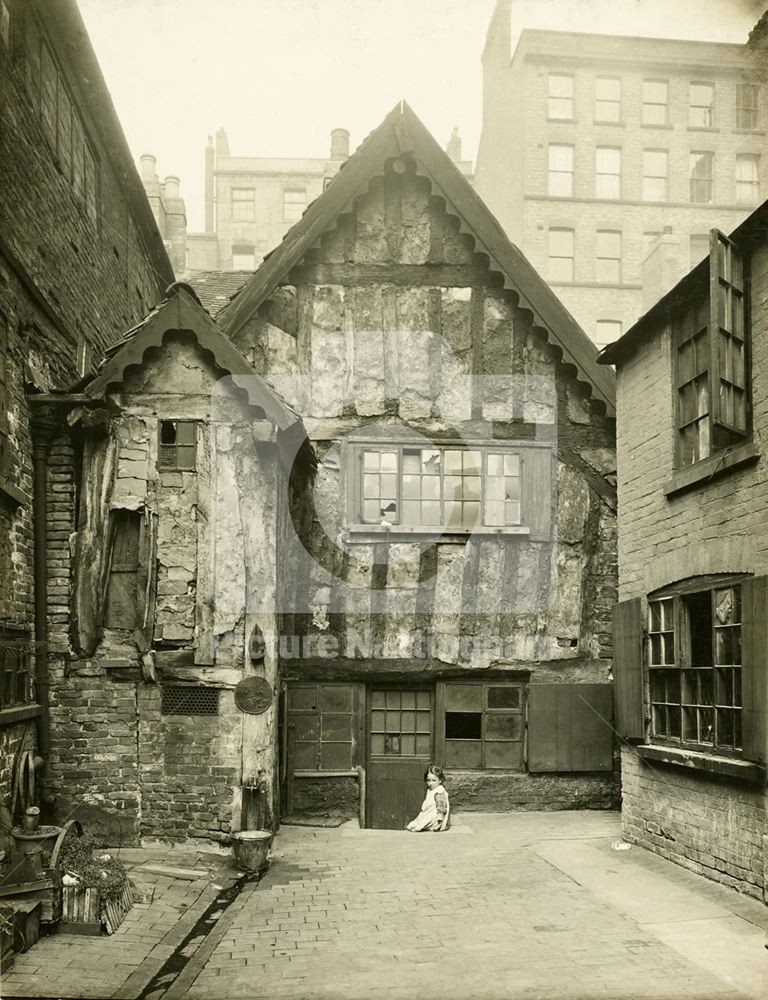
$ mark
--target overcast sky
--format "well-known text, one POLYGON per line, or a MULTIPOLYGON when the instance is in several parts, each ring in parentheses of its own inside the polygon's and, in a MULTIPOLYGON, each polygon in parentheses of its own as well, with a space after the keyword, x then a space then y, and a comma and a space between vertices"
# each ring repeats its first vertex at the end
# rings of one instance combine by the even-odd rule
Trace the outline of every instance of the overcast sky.
MULTIPOLYGON (((223 125, 228 134, 233 156, 327 156, 331 128, 348 127, 354 149, 401 97, 406 99, 443 146, 455 124, 461 129, 465 158, 474 158, 480 133, 482 84, 480 56, 495 0, 79 0, 79 5, 133 154, 155 153, 160 175, 180 175, 191 231, 202 229, 203 151, 207 136, 223 125)), ((767 0, 513 0, 515 30, 527 26, 741 42, 767 0)))

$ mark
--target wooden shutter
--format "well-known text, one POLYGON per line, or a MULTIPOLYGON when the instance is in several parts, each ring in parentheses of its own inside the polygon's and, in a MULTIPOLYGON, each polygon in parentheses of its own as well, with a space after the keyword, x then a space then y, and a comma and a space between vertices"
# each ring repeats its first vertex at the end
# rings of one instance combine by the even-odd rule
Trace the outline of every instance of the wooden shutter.
POLYGON ((534 541, 548 541, 551 536, 553 493, 552 449, 548 448, 527 448, 522 451, 523 467, 523 522, 530 530, 530 539, 534 541))
POLYGON ((765 680, 768 657, 768 577, 763 576, 746 580, 742 585, 742 621, 743 625, 742 658, 743 750, 744 758, 765 764, 768 760, 766 715, 767 711, 768 685, 765 680))
POLYGON ((528 689, 528 770, 533 773, 552 772, 582 772, 611 771, 613 764, 613 730, 611 714, 612 693, 610 684, 531 684, 528 689))
POLYGON ((643 669, 643 639, 644 629, 643 606, 640 598, 617 603, 614 607, 613 622, 614 655, 613 666, 615 712, 616 724, 619 735, 628 739, 641 740, 645 739, 645 723, 643 669))

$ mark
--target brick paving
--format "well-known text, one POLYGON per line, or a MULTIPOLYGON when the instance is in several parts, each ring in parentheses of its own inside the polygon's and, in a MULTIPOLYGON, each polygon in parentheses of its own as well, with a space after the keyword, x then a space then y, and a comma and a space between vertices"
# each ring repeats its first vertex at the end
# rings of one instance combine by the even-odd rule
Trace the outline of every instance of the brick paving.
POLYGON ((764 942, 765 907, 705 881, 638 848, 618 853, 609 846, 621 835, 616 814, 552 814, 464 815, 447 835, 414 835, 385 831, 282 829, 269 873, 254 891, 244 893, 198 976, 181 990, 181 982, 167 996, 203 1000, 227 998, 418 998, 505 1000, 520 998, 562 1000, 700 998, 704 1000, 768 996, 764 942), (685 925, 690 918, 694 938, 702 923, 720 920, 717 937, 701 948, 686 938, 685 925), (728 955, 737 940, 743 946, 738 956, 728 955))

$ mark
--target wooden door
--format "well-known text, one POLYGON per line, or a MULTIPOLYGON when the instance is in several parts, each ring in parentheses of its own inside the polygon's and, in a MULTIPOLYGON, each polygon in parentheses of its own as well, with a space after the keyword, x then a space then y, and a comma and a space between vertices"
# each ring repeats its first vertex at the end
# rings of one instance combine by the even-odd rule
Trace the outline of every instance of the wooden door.
POLYGON ((366 825, 374 829, 403 829, 408 821, 418 814, 425 792, 424 773, 432 758, 433 746, 433 695, 430 689, 376 686, 369 689, 368 710, 368 739, 366 825))

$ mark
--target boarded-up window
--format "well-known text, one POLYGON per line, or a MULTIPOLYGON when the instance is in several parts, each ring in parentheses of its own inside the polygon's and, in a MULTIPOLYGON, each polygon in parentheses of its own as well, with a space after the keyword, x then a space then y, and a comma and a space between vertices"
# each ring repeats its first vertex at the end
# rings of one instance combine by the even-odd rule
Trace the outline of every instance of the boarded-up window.
POLYGON ((349 770, 359 763, 358 733, 359 717, 359 693, 356 685, 340 684, 309 684, 290 684, 288 691, 288 720, 289 738, 292 745, 294 770, 349 770))
POLYGON ((596 772, 613 770, 612 690, 610 684, 531 684, 528 689, 528 730, 529 736, 528 769, 532 772, 596 772))
POLYGON ((446 682, 438 686, 438 743, 442 738, 444 749, 443 758, 446 766, 455 768, 518 769, 522 767, 524 728, 524 689, 522 684, 499 681, 484 683, 462 683, 446 682))
POLYGON ((141 521, 141 514, 133 511, 119 510, 112 513, 113 539, 104 623, 107 628, 134 629, 139 623, 144 609, 139 607, 138 592, 139 548, 141 521))

